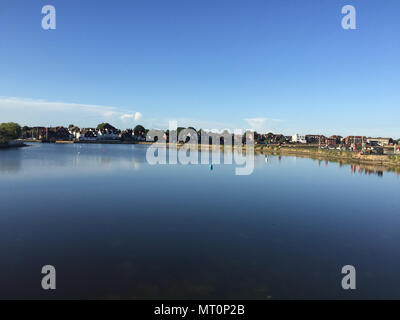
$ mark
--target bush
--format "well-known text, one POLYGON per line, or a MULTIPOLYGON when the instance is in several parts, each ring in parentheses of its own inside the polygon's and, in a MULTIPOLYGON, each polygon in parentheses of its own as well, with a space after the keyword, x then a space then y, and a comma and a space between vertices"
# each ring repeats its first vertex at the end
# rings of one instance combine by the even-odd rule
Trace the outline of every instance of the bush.
POLYGON ((18 124, 11 122, 9 123, 4 123, 0 124, 0 143, 7 143, 8 141, 16 139, 20 137, 21 133, 21 128, 18 124))

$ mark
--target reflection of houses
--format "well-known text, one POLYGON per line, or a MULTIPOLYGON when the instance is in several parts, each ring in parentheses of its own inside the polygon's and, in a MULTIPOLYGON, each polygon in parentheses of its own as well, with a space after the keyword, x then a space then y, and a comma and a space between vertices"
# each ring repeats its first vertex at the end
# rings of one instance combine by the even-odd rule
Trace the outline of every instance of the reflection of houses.
POLYGON ((358 173, 363 174, 363 173, 367 175, 377 175, 381 177, 383 176, 383 171, 376 168, 372 166, 362 167, 359 163, 358 165, 354 164, 353 163, 350 167, 352 173, 356 173, 358 170, 358 173))
POLYGON ((292 142, 295 143, 305 143, 303 144, 307 143, 306 139, 304 135, 303 135, 296 134, 292 136, 292 142))
POLYGON ((372 138, 370 137, 366 139, 367 143, 371 144, 371 146, 378 146, 376 145, 382 146, 389 145, 393 144, 393 139, 391 138, 382 138, 380 137, 376 138, 372 138))

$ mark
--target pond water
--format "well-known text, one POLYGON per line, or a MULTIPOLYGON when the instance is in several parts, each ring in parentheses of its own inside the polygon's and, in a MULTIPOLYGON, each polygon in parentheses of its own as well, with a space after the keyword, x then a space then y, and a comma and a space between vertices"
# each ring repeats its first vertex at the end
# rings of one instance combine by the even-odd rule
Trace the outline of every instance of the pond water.
POLYGON ((400 298, 400 180, 396 173, 372 170, 303 158, 270 156, 256 155, 254 173, 246 176, 235 176, 236 165, 214 165, 213 170, 207 165, 149 165, 146 160, 146 145, 33 144, 27 148, 0 150, 0 298, 96 298, 161 299, 222 299, 373 298, 400 298), (43 265, 54 265, 57 273, 57 290, 45 291, 41 287, 43 265), (343 265, 352 265, 356 268, 357 289, 344 291, 341 286, 343 265))

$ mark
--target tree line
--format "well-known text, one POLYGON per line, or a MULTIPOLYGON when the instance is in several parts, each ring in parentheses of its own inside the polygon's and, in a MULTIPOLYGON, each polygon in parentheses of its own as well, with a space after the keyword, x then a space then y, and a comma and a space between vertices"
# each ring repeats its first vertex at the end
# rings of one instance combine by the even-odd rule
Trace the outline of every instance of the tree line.
POLYGON ((0 143, 5 144, 3 143, 7 143, 12 140, 19 138, 21 134, 21 127, 16 123, 11 122, 7 123, 1 123, 0 126, 0 143))

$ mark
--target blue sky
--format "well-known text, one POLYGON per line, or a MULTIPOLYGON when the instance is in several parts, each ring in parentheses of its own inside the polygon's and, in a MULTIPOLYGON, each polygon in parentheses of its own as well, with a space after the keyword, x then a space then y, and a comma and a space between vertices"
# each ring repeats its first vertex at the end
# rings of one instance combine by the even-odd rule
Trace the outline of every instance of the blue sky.
POLYGON ((400 18, 400 1, 350 0, 346 1, 332 0, 157 0, 128 1, 2 0, 0 4, 0 122, 15 121, 23 125, 68 125, 93 126, 100 122, 107 121, 123 129, 140 123, 152 128, 166 128, 169 120, 178 120, 179 125, 215 129, 253 128, 262 131, 281 132, 285 134, 306 133, 372 135, 400 137, 400 18), (46 3, 56 7, 57 30, 44 31, 41 27, 41 9, 46 3), (341 7, 352 4, 357 9, 357 30, 344 30, 341 26, 341 7))

